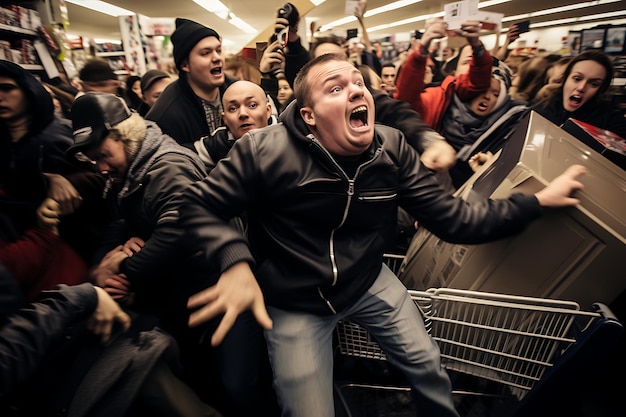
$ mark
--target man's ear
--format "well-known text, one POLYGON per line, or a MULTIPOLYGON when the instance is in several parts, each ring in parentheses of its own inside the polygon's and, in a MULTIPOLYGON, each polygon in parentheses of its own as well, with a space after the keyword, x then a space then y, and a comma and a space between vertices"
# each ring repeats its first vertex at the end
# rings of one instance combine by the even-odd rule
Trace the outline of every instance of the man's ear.
POLYGON ((272 113, 272 108, 271 104, 268 103, 266 107, 266 111, 268 119, 268 120, 271 119, 272 113))
POLYGON ((189 68, 189 64, 187 59, 185 59, 181 64, 181 71, 188 72, 190 72, 189 68))
POLYGON ((307 125, 312 127, 316 125, 315 118, 315 117, 311 108, 307 106, 300 108, 300 114, 302 118, 307 125))

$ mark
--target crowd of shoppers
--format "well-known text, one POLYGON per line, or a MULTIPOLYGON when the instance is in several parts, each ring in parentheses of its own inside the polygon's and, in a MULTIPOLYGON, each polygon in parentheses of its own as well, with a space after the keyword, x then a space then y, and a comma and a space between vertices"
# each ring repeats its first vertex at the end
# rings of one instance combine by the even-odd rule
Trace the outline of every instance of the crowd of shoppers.
MULTIPOLYGON (((390 248, 404 250, 417 224, 449 242, 477 244, 518 234, 547 208, 569 207, 580 202, 571 194, 582 188, 586 168, 575 164, 536 194, 467 203, 452 193, 471 175, 477 156, 462 153, 492 127, 533 109, 558 125, 572 117, 626 137, 626 118, 610 105, 609 87, 615 70, 604 53, 590 50, 565 61, 544 57, 521 64, 515 78, 502 55, 493 56, 480 41, 478 22, 464 22, 459 32, 469 43, 446 58, 446 74, 433 84, 426 77, 432 44, 446 35, 447 23, 434 19, 409 52, 400 69, 384 61, 365 36, 350 49, 346 40, 318 35, 306 50, 297 34, 299 12, 290 2, 292 14, 275 19, 275 31, 290 30, 287 44, 270 38, 252 75, 236 58, 226 62, 218 32, 193 20, 178 18, 171 39, 178 78, 156 68, 121 82, 105 61, 94 57, 79 71, 79 90, 45 85, 19 66, 0 59, 0 281, 2 300, 0 413, 14 416, 41 415, 70 410, 70 415, 284 416, 327 417, 334 414, 332 333, 338 321, 348 317, 366 327, 410 382, 419 415, 457 416, 448 376, 441 366, 437 344, 427 334, 422 317, 400 281, 381 261, 390 248), (45 386, 61 367, 71 372, 53 391, 45 386)), ((363 2, 355 13, 366 35, 363 2)))

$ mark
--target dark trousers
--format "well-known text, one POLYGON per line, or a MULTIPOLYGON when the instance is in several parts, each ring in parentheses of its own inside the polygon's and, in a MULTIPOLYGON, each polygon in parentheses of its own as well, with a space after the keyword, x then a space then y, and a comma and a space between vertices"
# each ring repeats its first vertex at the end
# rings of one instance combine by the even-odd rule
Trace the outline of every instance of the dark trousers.
POLYGON ((247 417, 251 416, 268 417, 279 417, 280 411, 276 395, 272 385, 272 373, 267 352, 267 347, 262 329, 258 324, 251 312, 245 312, 238 317, 234 325, 219 346, 213 348, 210 344, 211 335, 219 323, 220 317, 211 321, 200 337, 192 338, 181 344, 181 356, 187 377, 190 383, 207 403, 213 405, 223 413, 225 417, 247 417))
POLYGON ((138 416, 145 416, 147 411, 149 416, 178 417, 222 417, 221 413, 211 406, 203 402, 191 388, 173 373, 169 365, 161 359, 149 374, 140 389, 127 417, 138 416))

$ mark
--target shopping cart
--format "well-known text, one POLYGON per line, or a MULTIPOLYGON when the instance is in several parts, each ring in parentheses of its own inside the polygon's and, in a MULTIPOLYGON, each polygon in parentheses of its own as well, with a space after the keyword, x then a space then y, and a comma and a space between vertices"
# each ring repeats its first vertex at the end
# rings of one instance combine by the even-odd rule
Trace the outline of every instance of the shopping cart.
MULTIPOLYGON (((594 303, 595 312, 581 311, 576 302, 443 288, 420 291, 408 290, 411 296, 423 315, 427 329, 440 348, 442 365, 452 373, 469 375, 480 380, 492 381, 501 388, 498 395, 506 392, 519 404, 544 376, 563 360, 576 344, 580 344, 599 325, 611 324, 610 337, 603 341, 602 348, 609 349, 611 343, 616 343, 624 329, 604 304, 594 303)), ((386 355, 365 329, 351 321, 341 321, 336 330, 338 352, 342 355, 386 361, 386 355)), ((398 385, 402 391, 408 388, 398 385)))

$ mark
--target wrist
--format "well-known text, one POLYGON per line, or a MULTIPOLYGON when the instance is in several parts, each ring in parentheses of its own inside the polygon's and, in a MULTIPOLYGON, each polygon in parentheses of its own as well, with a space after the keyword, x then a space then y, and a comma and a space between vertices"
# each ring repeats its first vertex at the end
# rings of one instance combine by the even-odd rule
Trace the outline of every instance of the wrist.
POLYGON ((477 46, 472 44, 473 55, 476 57, 481 57, 485 50, 483 45, 482 42, 478 42, 477 46))

